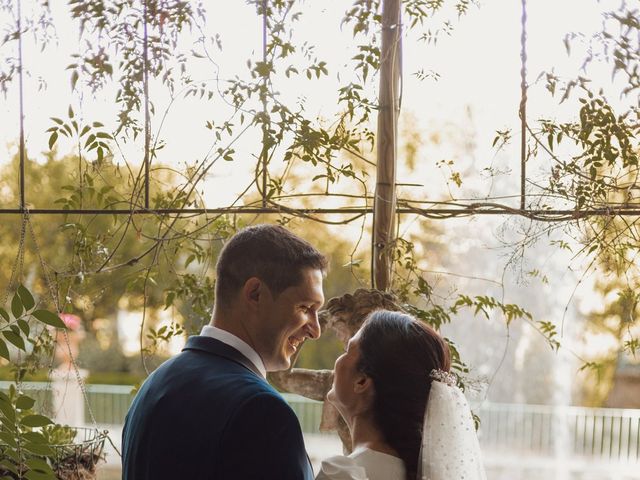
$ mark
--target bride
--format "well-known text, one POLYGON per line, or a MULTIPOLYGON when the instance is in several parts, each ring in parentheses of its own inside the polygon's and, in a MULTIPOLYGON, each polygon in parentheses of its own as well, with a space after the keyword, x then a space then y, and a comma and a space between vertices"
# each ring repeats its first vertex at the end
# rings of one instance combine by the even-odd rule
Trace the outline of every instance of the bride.
POLYGON ((450 372, 450 354, 446 343, 432 328, 403 313, 380 310, 371 314, 360 329, 349 342, 343 355, 338 358, 335 365, 333 385, 327 396, 328 401, 335 405, 349 426, 354 451, 348 456, 336 456, 324 460, 316 480, 459 480, 486 480, 473 420, 465 397, 455 385, 455 378, 450 372))

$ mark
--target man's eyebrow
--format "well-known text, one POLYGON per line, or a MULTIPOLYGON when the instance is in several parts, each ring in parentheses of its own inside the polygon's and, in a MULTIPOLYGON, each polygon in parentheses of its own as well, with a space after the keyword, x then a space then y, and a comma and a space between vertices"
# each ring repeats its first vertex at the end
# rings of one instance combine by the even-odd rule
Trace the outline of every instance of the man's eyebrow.
POLYGON ((302 303, 311 303, 321 305, 323 305, 325 302, 324 297, 321 301, 319 297, 307 297, 302 300, 302 303))
POLYGON ((298 302, 298 306, 299 305, 307 307, 312 307, 319 306, 318 302, 308 298, 306 299, 302 299, 298 302))

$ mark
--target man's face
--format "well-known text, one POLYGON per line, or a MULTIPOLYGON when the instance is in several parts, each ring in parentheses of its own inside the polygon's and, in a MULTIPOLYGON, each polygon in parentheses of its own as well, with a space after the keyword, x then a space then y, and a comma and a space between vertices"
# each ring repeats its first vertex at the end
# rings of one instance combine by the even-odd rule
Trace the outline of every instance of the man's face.
POLYGON ((255 327, 253 338, 256 350, 263 360, 267 371, 287 370, 291 364, 291 358, 300 347, 306 338, 318 338, 321 333, 317 313, 324 302, 324 297, 322 287, 323 278, 322 271, 310 268, 302 271, 302 279, 299 284, 286 289, 274 298, 268 288, 264 288, 260 298, 258 317, 255 327))

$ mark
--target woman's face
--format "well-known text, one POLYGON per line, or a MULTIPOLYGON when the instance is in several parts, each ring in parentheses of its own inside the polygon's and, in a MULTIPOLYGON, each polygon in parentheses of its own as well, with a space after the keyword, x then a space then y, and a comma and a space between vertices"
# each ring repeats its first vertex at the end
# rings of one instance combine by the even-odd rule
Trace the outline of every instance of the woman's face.
POLYGON ((346 346, 345 351, 335 362, 333 384, 331 390, 327 393, 327 398, 339 411, 345 420, 349 423, 351 418, 358 413, 366 397, 364 395, 367 391, 362 387, 368 379, 362 372, 358 371, 357 367, 360 357, 359 345, 360 341, 360 335, 358 331, 349 341, 346 346))

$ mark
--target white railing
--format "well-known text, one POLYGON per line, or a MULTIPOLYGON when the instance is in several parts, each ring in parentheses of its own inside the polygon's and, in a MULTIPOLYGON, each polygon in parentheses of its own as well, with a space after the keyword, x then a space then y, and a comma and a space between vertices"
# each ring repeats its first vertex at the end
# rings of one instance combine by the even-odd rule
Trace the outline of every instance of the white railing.
POLYGON ((484 404, 477 409, 481 422, 479 433, 483 448, 497 449, 506 448, 511 452, 531 453, 548 456, 587 457, 594 459, 627 462, 640 462, 640 410, 557 406, 497 404, 484 404))
MULTIPOLYGON (((498 452, 508 452, 515 455, 531 455, 544 457, 585 458, 602 461, 630 463, 640 463, 640 410, 490 403, 486 402, 481 405, 475 406, 474 410, 481 420, 479 436, 483 450, 498 452)), ((88 403, 99 425, 122 425, 128 408, 133 397, 131 386, 97 385, 86 385, 88 403)), ((299 417, 304 434, 318 434, 323 404, 297 395, 284 394, 285 398, 299 417)), ((38 401, 37 407, 50 414, 51 384, 40 382, 26 382, 21 385, 22 390, 29 391, 38 401)), ((85 420, 87 425, 91 424, 89 409, 85 408, 85 420)), ((7 390, 11 382, 0 382, 0 390, 7 390)))

